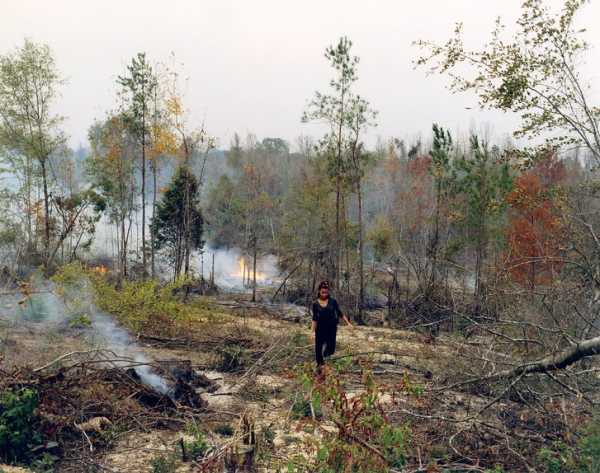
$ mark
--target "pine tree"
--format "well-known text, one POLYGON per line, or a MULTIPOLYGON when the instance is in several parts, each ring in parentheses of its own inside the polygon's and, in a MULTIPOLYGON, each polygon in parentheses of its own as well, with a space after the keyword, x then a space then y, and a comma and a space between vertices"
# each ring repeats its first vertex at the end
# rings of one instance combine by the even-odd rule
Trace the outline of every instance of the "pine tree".
POLYGON ((199 206, 199 187, 197 179, 186 166, 180 166, 157 206, 156 214, 151 223, 151 231, 154 237, 154 243, 157 250, 162 250, 173 265, 175 279, 180 276, 185 262, 189 260, 191 252, 202 249, 204 243, 202 239, 204 222, 199 206), (185 230, 189 221, 189 233, 185 230))

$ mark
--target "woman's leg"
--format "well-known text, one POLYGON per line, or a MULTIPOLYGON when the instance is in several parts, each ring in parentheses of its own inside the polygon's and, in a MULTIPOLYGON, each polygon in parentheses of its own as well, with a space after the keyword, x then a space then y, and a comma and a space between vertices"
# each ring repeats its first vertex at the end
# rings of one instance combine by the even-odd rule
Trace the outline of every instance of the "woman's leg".
POLYGON ((336 338, 337 332, 336 327, 328 332, 326 340, 326 346, 324 354, 325 357, 329 357, 335 353, 336 345, 336 338))
POLYGON ((327 342, 322 332, 317 329, 315 336, 315 359, 318 366, 322 366, 324 362, 323 353, 324 344, 327 342))

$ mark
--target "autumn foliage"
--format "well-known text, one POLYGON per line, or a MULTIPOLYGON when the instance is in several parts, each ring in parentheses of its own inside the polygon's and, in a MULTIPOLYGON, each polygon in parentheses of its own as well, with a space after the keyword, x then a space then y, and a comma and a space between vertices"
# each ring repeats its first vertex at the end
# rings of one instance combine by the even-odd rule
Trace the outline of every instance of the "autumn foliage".
POLYGON ((507 255, 507 267, 512 279, 532 290, 539 285, 549 285, 553 283, 563 264, 560 259, 565 236, 565 229, 559 215, 558 198, 558 187, 566 175, 564 164, 556 159, 555 155, 549 155, 531 169, 525 172, 516 179, 513 191, 508 194, 507 199, 510 208, 507 235, 508 250, 507 255))

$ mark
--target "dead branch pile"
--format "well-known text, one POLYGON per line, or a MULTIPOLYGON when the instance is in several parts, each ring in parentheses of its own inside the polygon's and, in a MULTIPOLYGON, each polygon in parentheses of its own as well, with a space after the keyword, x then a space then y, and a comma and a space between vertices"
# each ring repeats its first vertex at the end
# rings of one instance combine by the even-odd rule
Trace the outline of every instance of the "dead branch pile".
POLYGON ((107 449, 121 437, 133 431, 147 431, 151 429, 166 429, 179 430, 187 421, 202 418, 205 414, 205 403, 197 392, 215 389, 210 381, 192 371, 190 362, 167 362, 155 366, 155 372, 163 375, 172 388, 165 394, 143 383, 135 369, 141 364, 103 350, 94 350, 87 352, 76 352, 67 354, 47 365, 37 368, 19 368, 12 371, 0 371, 0 393, 10 390, 15 391, 25 388, 34 389, 38 397, 37 428, 46 442, 42 448, 53 448, 53 453, 58 455, 64 470, 69 471, 69 465, 73 464, 74 471, 79 471, 86 459, 93 463, 93 452, 107 449))

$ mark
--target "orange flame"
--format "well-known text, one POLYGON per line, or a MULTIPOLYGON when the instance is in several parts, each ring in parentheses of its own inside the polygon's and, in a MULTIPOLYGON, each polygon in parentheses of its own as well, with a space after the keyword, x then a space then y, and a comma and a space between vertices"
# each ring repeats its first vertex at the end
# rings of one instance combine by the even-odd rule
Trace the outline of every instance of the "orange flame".
MULTIPOLYGON (((238 260, 238 269, 234 276, 242 279, 244 277, 248 278, 252 281, 253 275, 253 270, 252 265, 247 263, 244 257, 240 257, 238 260)), ((257 270, 256 273, 256 280, 261 281, 267 279, 266 274, 261 272, 257 270)))

